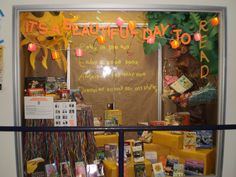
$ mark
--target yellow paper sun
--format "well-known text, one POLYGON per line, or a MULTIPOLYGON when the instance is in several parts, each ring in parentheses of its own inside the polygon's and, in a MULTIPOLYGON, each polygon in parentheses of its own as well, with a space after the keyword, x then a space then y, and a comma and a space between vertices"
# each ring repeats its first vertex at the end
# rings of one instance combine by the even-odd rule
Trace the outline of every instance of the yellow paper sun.
MULTIPOLYGON (((61 54, 59 59, 55 60, 60 68, 66 72, 67 66, 67 61, 62 49, 67 49, 71 36, 71 31, 67 30, 63 27, 64 23, 64 16, 63 12, 58 12, 57 16, 50 12, 37 12, 33 13, 29 12, 24 12, 20 14, 20 31, 24 38, 21 42, 21 47, 30 43, 34 43, 38 46, 36 50, 30 54, 30 63, 34 71, 35 69, 35 60, 41 49, 43 51, 42 64, 45 69, 48 69, 47 61, 48 59, 49 50, 53 51, 56 50, 61 54), (35 15, 37 13, 42 15, 35 15)), ((72 19, 73 22, 78 19, 72 19)))

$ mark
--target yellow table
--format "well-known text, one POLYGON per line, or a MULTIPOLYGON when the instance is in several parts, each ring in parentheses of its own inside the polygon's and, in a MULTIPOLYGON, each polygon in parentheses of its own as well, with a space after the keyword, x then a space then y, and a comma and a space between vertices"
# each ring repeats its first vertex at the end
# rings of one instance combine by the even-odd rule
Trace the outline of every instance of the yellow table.
MULTIPOLYGON (((115 161, 107 160, 105 160, 103 161, 104 165, 105 176, 108 177, 118 177, 118 166, 117 166, 115 161)), ((147 177, 151 177, 152 175, 152 165, 150 161, 148 160, 146 160, 144 161, 146 170, 146 175, 147 177)), ((128 177, 135 177, 134 167, 134 163, 133 162, 129 162, 128 164, 127 162, 128 173, 128 177)))
POLYGON ((118 145, 118 136, 117 134, 114 134, 110 135, 95 135, 96 146, 98 147, 102 147, 105 145, 103 144, 112 143, 117 143, 118 145))
POLYGON ((183 135, 174 134, 166 131, 153 131, 153 138, 152 142, 155 144, 166 146, 170 148, 181 149, 183 148, 183 135))
POLYGON ((176 149, 172 149, 171 154, 172 155, 176 156, 180 158, 180 162, 183 163, 184 163, 184 161, 188 159, 202 161, 204 162, 204 175, 209 175, 213 173, 215 173, 215 162, 216 152, 215 148, 213 149, 208 149, 190 150, 183 150, 185 149, 180 150, 176 149))

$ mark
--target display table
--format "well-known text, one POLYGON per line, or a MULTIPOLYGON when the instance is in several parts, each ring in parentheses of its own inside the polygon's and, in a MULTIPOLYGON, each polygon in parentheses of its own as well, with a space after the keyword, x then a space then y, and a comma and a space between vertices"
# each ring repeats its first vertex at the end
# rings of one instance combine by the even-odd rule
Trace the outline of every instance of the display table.
POLYGON ((153 138, 152 142, 155 144, 166 146, 170 148, 181 149, 183 148, 183 135, 174 134, 167 131, 153 131, 153 138))
POLYGON ((213 149, 207 149, 191 150, 187 150, 181 149, 183 150, 172 149, 171 154, 180 158, 180 162, 183 163, 184 163, 185 160, 190 159, 194 160, 203 161, 204 163, 204 175, 208 175, 214 173, 215 171, 215 160, 216 152, 215 148, 213 149))
MULTIPOLYGON (((107 160, 105 160, 103 161, 104 165, 105 176, 110 177, 118 177, 118 166, 117 166, 115 161, 107 160)), ((146 170, 146 175, 147 177, 151 177, 152 175, 152 165, 150 161, 148 160, 146 160, 144 161, 146 170)), ((127 163, 128 174, 126 175, 129 177, 135 177, 134 167, 134 163, 132 162, 128 162, 130 163, 127 163)))
POLYGON ((145 153, 147 151, 156 151, 158 156, 163 155, 167 156, 168 155, 170 154, 171 150, 172 149, 166 146, 161 145, 152 143, 144 143, 144 149, 145 153))
POLYGON ((112 143, 117 143, 118 145, 118 134, 113 134, 111 135, 95 135, 96 146, 98 147, 102 147, 105 145, 103 144, 112 143))

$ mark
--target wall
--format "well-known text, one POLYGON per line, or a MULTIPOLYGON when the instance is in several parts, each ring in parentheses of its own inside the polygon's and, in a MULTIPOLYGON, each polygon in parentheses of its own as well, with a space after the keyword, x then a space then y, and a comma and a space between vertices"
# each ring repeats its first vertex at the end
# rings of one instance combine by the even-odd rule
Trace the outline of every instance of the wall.
MULTIPOLYGON (((3 36, 0 37, 5 39, 4 60, 4 81, 3 86, 4 91, 0 93, 0 126, 14 125, 13 108, 13 89, 12 74, 13 70, 12 61, 13 54, 12 45, 12 16, 13 14, 12 9, 13 5, 21 5, 28 4, 26 5, 39 4, 59 4, 63 5, 76 4, 91 4, 91 7, 96 7, 93 3, 106 6, 112 1, 106 0, 95 0, 88 2, 84 0, 79 2, 70 0, 65 1, 61 0, 53 0, 49 1, 43 0, 39 1, 27 0, 23 1, 11 0, 10 1, 0 0, 0 9, 4 12, 5 16, 2 20, 2 24, 5 24, 1 28, 3 36)), ((236 83, 232 80, 235 80, 234 75, 236 72, 233 67, 236 66, 236 53, 234 53, 236 37, 234 33, 236 30, 236 24, 233 19, 236 14, 235 8, 236 4, 236 0, 227 0, 223 1, 219 0, 210 1, 200 0, 196 1, 180 0, 178 2, 174 0, 136 0, 135 3, 130 4, 131 7, 137 4, 154 4, 158 7, 159 4, 166 4, 170 5, 175 4, 182 5, 223 6, 227 6, 227 37, 228 35, 227 44, 227 76, 226 83, 227 81, 226 100, 226 123, 236 123, 236 119, 234 119, 236 112, 234 102, 236 98, 234 91, 236 88, 236 83)), ((6 177, 16 177, 16 171, 15 156, 14 133, 6 133, 0 132, 0 140, 1 144, 0 157, 0 166, 1 176, 6 177)), ((225 136, 225 142, 223 170, 223 177, 235 177, 236 151, 235 152, 236 140, 236 130, 232 131, 226 131, 225 136)), ((114 2, 120 5, 125 5, 127 1, 123 0, 115 0, 111 2, 115 8, 114 2)))

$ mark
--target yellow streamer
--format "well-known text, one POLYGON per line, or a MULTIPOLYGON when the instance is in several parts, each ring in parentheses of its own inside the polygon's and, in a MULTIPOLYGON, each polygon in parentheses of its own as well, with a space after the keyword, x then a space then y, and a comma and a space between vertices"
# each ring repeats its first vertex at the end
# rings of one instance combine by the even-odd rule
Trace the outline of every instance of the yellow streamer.
POLYGON ((40 50, 40 49, 37 48, 36 51, 31 53, 30 56, 30 63, 33 69, 34 71, 35 69, 35 61, 38 54, 40 50))

